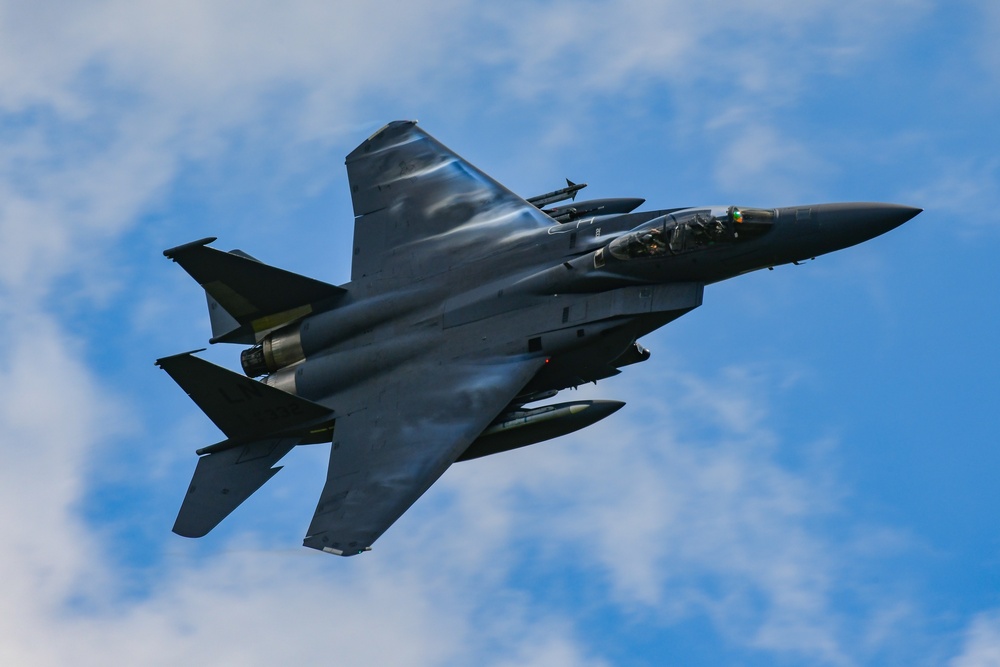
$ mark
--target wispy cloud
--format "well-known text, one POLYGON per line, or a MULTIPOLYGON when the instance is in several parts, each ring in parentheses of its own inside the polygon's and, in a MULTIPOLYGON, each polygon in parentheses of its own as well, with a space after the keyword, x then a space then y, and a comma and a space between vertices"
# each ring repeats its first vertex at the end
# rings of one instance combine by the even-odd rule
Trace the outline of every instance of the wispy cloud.
POLYGON ((952 223, 958 233, 970 237, 976 237, 982 234, 996 234, 1000 229, 996 217, 990 213, 994 203, 1000 198, 1000 162, 992 157, 985 160, 981 158, 960 160, 943 158, 934 166, 935 173, 933 179, 905 194, 914 204, 936 212, 949 212, 961 207, 969 213, 956 216, 952 223))
POLYGON ((988 611, 977 615, 972 621, 964 633, 964 642, 960 653, 949 662, 950 667, 993 667, 1000 664, 1000 612, 994 611, 988 611))
POLYGON ((767 387, 782 384, 767 374, 733 368, 710 380, 675 371, 672 378, 630 385, 624 418, 566 440, 541 445, 535 450, 452 470, 442 483, 456 491, 460 508, 479 519, 471 539, 488 551, 510 544, 523 545, 569 567, 589 572, 607 585, 615 605, 648 623, 667 625, 681 618, 702 615, 712 618, 719 632, 738 644, 829 664, 850 664, 900 638, 888 631, 863 650, 857 647, 868 623, 884 615, 883 604, 861 592, 866 571, 906 541, 888 540, 884 529, 854 526, 840 515, 841 488, 823 464, 795 470, 779 463, 781 449, 794 446, 829 452, 829 442, 782 444, 768 426, 767 387), (837 608, 843 598, 855 598, 862 615, 845 615, 837 608), (490 539, 483 536, 484 525, 496 532, 490 539))

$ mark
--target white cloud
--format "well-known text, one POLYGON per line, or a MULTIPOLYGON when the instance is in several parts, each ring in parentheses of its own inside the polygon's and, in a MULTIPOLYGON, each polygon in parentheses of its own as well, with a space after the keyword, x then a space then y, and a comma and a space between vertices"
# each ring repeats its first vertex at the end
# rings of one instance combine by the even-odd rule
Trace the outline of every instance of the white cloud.
MULTIPOLYGON (((882 603, 864 598, 858 587, 874 558, 864 545, 878 540, 882 557, 892 550, 879 531, 848 527, 849 541, 835 543, 825 532, 838 515, 841 491, 820 462, 812 469, 793 471, 778 463, 776 437, 769 430, 765 387, 781 383, 756 373, 733 369, 711 382, 674 371, 673 378, 626 390, 630 404, 619 418, 567 439, 479 464, 454 468, 441 483, 458 491, 461 504, 500 533, 489 540, 473 527, 470 541, 488 551, 509 543, 536 550, 550 560, 571 563, 607 585, 615 605, 651 622, 668 625, 680 618, 705 615, 713 620, 719 632, 737 644, 808 659, 821 664, 847 664, 863 656, 856 645, 863 621, 839 611, 837 599, 859 597, 865 619, 883 615, 882 603)), ((872 643, 883 645, 900 639, 887 631, 872 643)), ((804 447, 829 450, 828 443, 818 442, 804 447)))
POLYGON ((691 142, 704 150, 708 164, 674 164, 673 169, 700 168, 714 178, 713 187, 736 194, 796 202, 822 188, 833 170, 815 147, 833 139, 825 132, 818 138, 815 126, 804 135, 790 119, 824 93, 822 88, 828 81, 855 75, 859 68, 871 67, 894 45, 906 39, 930 6, 925 0, 902 0, 878 3, 829 0, 814 2, 705 2, 629 0, 592 2, 516 3, 495 12, 487 39, 487 59, 502 71, 498 86, 517 100, 553 100, 560 110, 555 137, 581 137, 593 132, 586 113, 594 102, 612 100, 616 115, 636 119, 653 146, 691 142))
POLYGON ((808 201, 814 187, 804 187, 803 183, 818 183, 832 168, 805 145, 784 135, 773 127, 740 123, 716 162, 715 180, 725 191, 755 198, 759 201, 774 201, 786 204, 808 201))
POLYGON ((17 110, 39 104, 85 113, 107 100, 90 98, 88 84, 105 85, 127 99, 130 94, 154 98, 168 115, 196 110, 206 113, 213 125, 247 118, 261 111, 261 94, 279 91, 282 86, 303 86, 326 95, 340 94, 339 108, 354 109, 359 92, 401 84, 414 89, 418 85, 408 77, 441 58, 441 51, 453 38, 446 16, 462 13, 459 2, 439 2, 430 7, 401 2, 324 3, 313 0, 295 0, 278 7, 272 3, 219 0, 209 3, 150 1, 139 3, 109 0, 82 6, 73 2, 5 3, 3 73, 5 107, 17 110), (41 36, 58 38, 62 48, 55 50, 41 36), (415 39, 423 34, 436 34, 439 39, 415 39), (30 67, 13 67, 17 63, 30 63, 30 67))
POLYGON ((19 313, 20 327, 8 335, 0 366, 0 421, 3 425, 4 464, 0 469, 0 496, 7 510, 0 519, 4 539, 0 551, 0 566, 12 573, 0 602, 0 637, 0 652, 11 658, 7 664, 32 664, 33 645, 41 652, 48 652, 47 625, 30 611, 34 606, 59 604, 78 593, 93 593, 109 581, 107 572, 91 569, 89 562, 100 554, 99 538, 83 524, 77 509, 86 484, 88 460, 85 453, 99 440, 115 435, 122 412, 110 394, 97 386, 79 360, 80 344, 61 333, 43 316, 19 313))
POLYGON ((949 224, 953 225, 958 233, 974 238, 985 233, 996 233, 1000 227, 992 211, 994 204, 1000 196, 1000 162, 993 157, 986 159, 940 159, 935 166, 936 172, 931 181, 905 194, 909 200, 931 212, 951 212, 958 207, 967 210, 967 214, 950 217, 949 224))
POLYGON ((1000 667, 1000 612, 992 611, 977 615, 972 621, 965 633, 965 640, 961 653, 949 662, 950 667, 1000 667))
MULTIPOLYGON (((995 2, 988 0, 980 0, 974 4, 978 14, 976 24, 977 34, 968 38, 967 44, 977 52, 979 68, 976 73, 991 77, 995 84, 997 75, 1000 70, 1000 48, 995 37, 1000 26, 1000 9, 995 2)), ((983 81, 977 77, 979 92, 986 95, 991 101, 995 99, 995 85, 981 85, 983 81)))
MULTIPOLYGON (((626 92, 660 81, 677 85, 686 93, 696 95, 698 85, 709 87, 721 81, 734 82, 733 94, 758 93, 757 97, 742 100, 768 106, 795 98, 807 75, 836 70, 877 49, 901 31, 928 5, 922 0, 905 0, 874 4, 851 0, 844 2, 704 2, 697 5, 681 1, 653 2, 642 0, 611 2, 597 0, 584 4, 519 2, 490 18, 505 28, 490 41, 494 61, 514 63, 513 75, 509 77, 510 90, 522 96, 547 95, 560 89, 566 95, 582 98, 608 92, 626 92)), ((693 100, 702 109, 723 106, 731 100, 703 97, 693 100)))

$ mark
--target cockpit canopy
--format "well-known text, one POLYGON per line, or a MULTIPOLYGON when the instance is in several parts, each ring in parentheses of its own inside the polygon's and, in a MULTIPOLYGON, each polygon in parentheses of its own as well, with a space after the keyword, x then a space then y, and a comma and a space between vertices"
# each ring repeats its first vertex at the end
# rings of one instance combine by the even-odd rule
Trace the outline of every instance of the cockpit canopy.
POLYGON ((717 244, 743 242, 757 237, 770 230, 777 213, 772 209, 760 209, 731 206, 726 208, 684 209, 651 220, 611 242, 607 249, 613 257, 621 260, 674 255, 717 244))

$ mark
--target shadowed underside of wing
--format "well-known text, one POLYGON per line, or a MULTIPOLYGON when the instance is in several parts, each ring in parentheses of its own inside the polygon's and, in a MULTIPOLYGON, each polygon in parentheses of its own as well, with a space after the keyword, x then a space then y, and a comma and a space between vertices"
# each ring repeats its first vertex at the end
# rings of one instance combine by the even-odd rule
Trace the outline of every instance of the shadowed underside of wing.
POLYGON ((399 369, 392 379, 375 382, 350 394, 354 407, 336 421, 327 480, 304 545, 339 555, 354 555, 366 549, 433 484, 544 365, 542 358, 515 358, 483 360, 452 360, 444 364, 432 356, 399 369))
POLYGON ((525 232, 555 224, 550 218, 456 154, 410 121, 396 121, 385 126, 347 156, 346 164, 356 219, 352 280, 376 276, 390 281, 419 279, 483 257, 517 242, 525 232))

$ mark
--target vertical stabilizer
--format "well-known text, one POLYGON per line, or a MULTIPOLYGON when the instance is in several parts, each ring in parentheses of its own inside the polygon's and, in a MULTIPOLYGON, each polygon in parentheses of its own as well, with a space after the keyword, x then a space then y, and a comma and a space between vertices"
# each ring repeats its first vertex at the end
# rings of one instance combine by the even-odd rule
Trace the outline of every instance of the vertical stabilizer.
POLYGON ((347 292, 342 288, 263 263, 240 251, 224 252, 207 246, 216 239, 210 237, 165 250, 164 255, 176 262, 204 288, 207 294, 213 333, 212 342, 253 343, 269 331, 299 319, 313 312, 330 307, 347 292))

